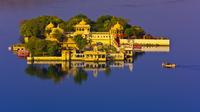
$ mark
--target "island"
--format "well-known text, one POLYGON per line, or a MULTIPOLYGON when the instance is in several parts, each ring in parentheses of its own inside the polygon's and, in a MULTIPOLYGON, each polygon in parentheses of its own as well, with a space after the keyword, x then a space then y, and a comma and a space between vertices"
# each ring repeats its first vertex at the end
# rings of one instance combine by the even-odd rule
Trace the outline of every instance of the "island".
POLYGON ((26 60, 30 62, 39 61, 76 61, 95 62, 118 61, 122 61, 132 59, 136 51, 141 50, 143 46, 170 46, 170 40, 165 37, 156 37, 149 34, 145 32, 143 28, 139 26, 129 24, 127 19, 119 17, 108 15, 99 16, 95 22, 83 14, 80 14, 70 18, 69 20, 65 21, 55 16, 40 16, 36 18, 21 21, 20 26, 20 43, 12 45, 9 49, 16 53, 20 57, 25 57, 26 60))

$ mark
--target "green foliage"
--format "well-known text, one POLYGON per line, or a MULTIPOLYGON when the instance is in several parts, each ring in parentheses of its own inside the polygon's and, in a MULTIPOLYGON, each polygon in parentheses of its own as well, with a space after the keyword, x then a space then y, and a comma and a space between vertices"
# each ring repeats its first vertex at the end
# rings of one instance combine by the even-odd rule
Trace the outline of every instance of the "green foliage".
POLYGON ((133 29, 134 28, 129 28, 125 29, 125 32, 124 32, 128 37, 133 35, 134 34, 133 29))
POLYGON ((95 25, 95 29, 98 31, 103 32, 101 31, 105 32, 103 31, 109 31, 111 27, 117 23, 118 21, 122 26, 123 24, 124 28, 128 27, 129 25, 128 24, 128 20, 121 17, 117 17, 109 15, 102 15, 104 16, 100 16, 97 20, 95 25))
POLYGON ((143 28, 139 26, 132 26, 132 27, 125 29, 125 32, 126 36, 130 37, 131 36, 136 36, 136 38, 142 38, 144 34, 145 35, 146 34, 143 28))
POLYGON ((103 45, 102 48, 103 51, 108 52, 116 52, 117 50, 114 46, 110 45, 103 45))
POLYGON ((74 39, 80 50, 83 50, 88 43, 87 39, 82 37, 81 35, 76 35, 78 36, 74 37, 74 39))
POLYGON ((42 38, 41 33, 44 29, 42 29, 40 28, 38 23, 34 20, 26 20, 28 21, 24 21, 20 26, 20 32, 21 36, 26 37, 40 37, 41 36, 42 38))
POLYGON ((47 47, 47 54, 51 56, 56 56, 61 55, 61 48, 59 44, 55 42, 48 42, 47 47))
POLYGON ((133 34, 138 38, 142 38, 143 36, 144 34, 145 36, 145 32, 143 28, 139 26, 134 26, 132 27, 133 29, 133 34))
POLYGON ((35 37, 31 37, 29 40, 29 41, 26 45, 26 47, 30 52, 33 56, 41 56, 45 55, 52 56, 56 56, 60 55, 60 50, 61 48, 59 44, 55 42, 48 41, 41 39, 39 39, 35 37))
POLYGON ((71 26, 70 28, 67 21, 65 21, 63 22, 60 24, 59 23, 59 27, 63 29, 65 32, 69 32, 73 31, 71 26))
POLYGON ((62 27, 65 31, 70 32, 74 31, 74 26, 80 22, 81 20, 85 20, 88 24, 92 25, 94 22, 87 17, 87 16, 83 14, 79 14, 71 18, 67 21, 61 24, 61 29, 62 27))
POLYGON ((54 30, 52 35, 57 38, 58 41, 62 42, 65 37, 64 36, 63 32, 62 32, 58 29, 56 29, 54 30))
POLYGON ((20 25, 20 35, 24 37, 33 37, 42 38, 40 39, 44 38, 45 27, 51 22, 56 25, 64 22, 63 20, 58 18, 59 17, 53 16, 39 16, 39 17, 28 20, 24 20, 20 25))
MULTIPOLYGON (((142 38, 145 33, 144 29, 138 26, 130 26, 132 25, 128 24, 128 20, 121 17, 117 17, 109 15, 105 15, 101 16, 95 21, 93 21, 83 14, 79 14, 75 16, 66 21, 64 21, 61 19, 55 16, 39 16, 39 17, 28 20, 24 20, 20 25, 20 35, 23 37, 36 37, 42 39, 46 38, 45 37, 45 28, 51 21, 55 26, 59 24, 60 28, 64 29, 65 32, 73 32, 74 30, 74 26, 80 22, 81 20, 85 20, 87 23, 91 25, 91 31, 98 31, 100 32, 109 31, 111 27, 117 23, 118 22, 122 25, 123 25, 125 33, 128 36, 135 36, 138 38, 142 38)), ((63 35, 58 32, 55 34, 59 41, 63 41, 61 40, 65 37, 63 35)), ((50 33, 50 31, 46 31, 46 33, 50 33)))
POLYGON ((32 37, 31 39, 30 37, 28 44, 27 42, 26 47, 30 52, 31 54, 35 56, 42 55, 44 51, 45 52, 46 51, 46 47, 47 43, 46 41, 41 39, 37 39, 36 37, 32 37))

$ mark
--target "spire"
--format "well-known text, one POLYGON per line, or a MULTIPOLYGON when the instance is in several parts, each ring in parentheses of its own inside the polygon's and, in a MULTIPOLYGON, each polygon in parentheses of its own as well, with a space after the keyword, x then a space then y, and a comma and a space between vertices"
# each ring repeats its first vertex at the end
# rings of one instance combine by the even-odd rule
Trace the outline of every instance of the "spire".
POLYGON ((80 25, 86 25, 86 23, 84 19, 83 18, 79 24, 80 25))
POLYGON ((46 30, 50 30, 50 29, 54 28, 54 24, 51 22, 46 26, 46 30))
POLYGON ((119 24, 118 20, 117 23, 112 27, 115 29, 123 30, 123 26, 120 24, 119 24))

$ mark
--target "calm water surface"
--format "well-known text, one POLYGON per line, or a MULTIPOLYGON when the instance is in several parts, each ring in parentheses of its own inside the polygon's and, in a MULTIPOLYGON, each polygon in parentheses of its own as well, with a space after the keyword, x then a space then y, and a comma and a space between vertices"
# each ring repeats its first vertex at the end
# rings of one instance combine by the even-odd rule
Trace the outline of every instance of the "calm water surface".
POLYGON ((0 62, 1 73, 0 76, 0 111, 3 112, 42 112, 67 111, 71 112, 76 111, 108 112, 112 111, 149 112, 200 112, 200 55, 199 48, 200 42, 199 23, 200 17, 199 13, 200 9, 200 0, 122 0, 45 0, 0 0, 0 62), (19 37, 18 24, 24 19, 32 18, 41 15, 55 15, 65 20, 74 15, 81 13, 87 14, 90 18, 95 19, 100 15, 107 14, 129 18, 130 23, 142 26, 148 32, 154 35, 161 35, 170 37, 171 41, 170 53, 146 53, 137 57, 133 64, 133 69, 131 72, 128 67, 116 68, 111 68, 107 71, 99 71, 97 75, 96 72, 86 72, 81 69, 81 76, 75 78, 72 76, 63 76, 59 71, 60 65, 55 66, 41 65, 34 66, 28 65, 26 61, 18 58, 10 52, 7 51, 7 47, 13 43, 17 42, 19 37), (167 60, 176 63, 180 66, 173 70, 167 69, 163 69, 160 65, 163 60, 167 60), (50 71, 49 75, 45 72, 34 73, 35 68, 50 71))

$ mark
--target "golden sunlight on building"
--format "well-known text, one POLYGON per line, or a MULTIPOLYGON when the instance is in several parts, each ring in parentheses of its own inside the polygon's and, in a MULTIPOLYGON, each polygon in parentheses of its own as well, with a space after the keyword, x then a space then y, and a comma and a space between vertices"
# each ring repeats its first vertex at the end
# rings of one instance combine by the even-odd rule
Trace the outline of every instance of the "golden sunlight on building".
POLYGON ((88 25, 83 19, 80 23, 74 26, 75 30, 74 35, 82 35, 84 37, 88 37, 90 33, 90 25, 88 25))
POLYGON ((46 26, 45 31, 46 40, 53 41, 57 41, 58 43, 57 35, 62 34, 63 35, 64 34, 64 30, 63 29, 59 27, 59 26, 58 24, 56 28, 55 26, 52 22, 46 26))
MULTIPOLYGON (((92 27, 83 20, 81 22, 76 25, 75 26, 75 33, 74 31, 73 36, 80 35, 81 35, 85 38, 87 38, 91 40, 92 44, 101 43, 115 46, 119 46, 120 42, 118 36, 122 36, 123 34, 123 26, 121 25, 117 22, 116 25, 115 25, 111 28, 109 32, 91 32, 90 29, 92 27), (119 45, 114 45, 114 44, 118 44, 119 45)), ((71 36, 71 34, 67 35, 70 36, 71 36)))

